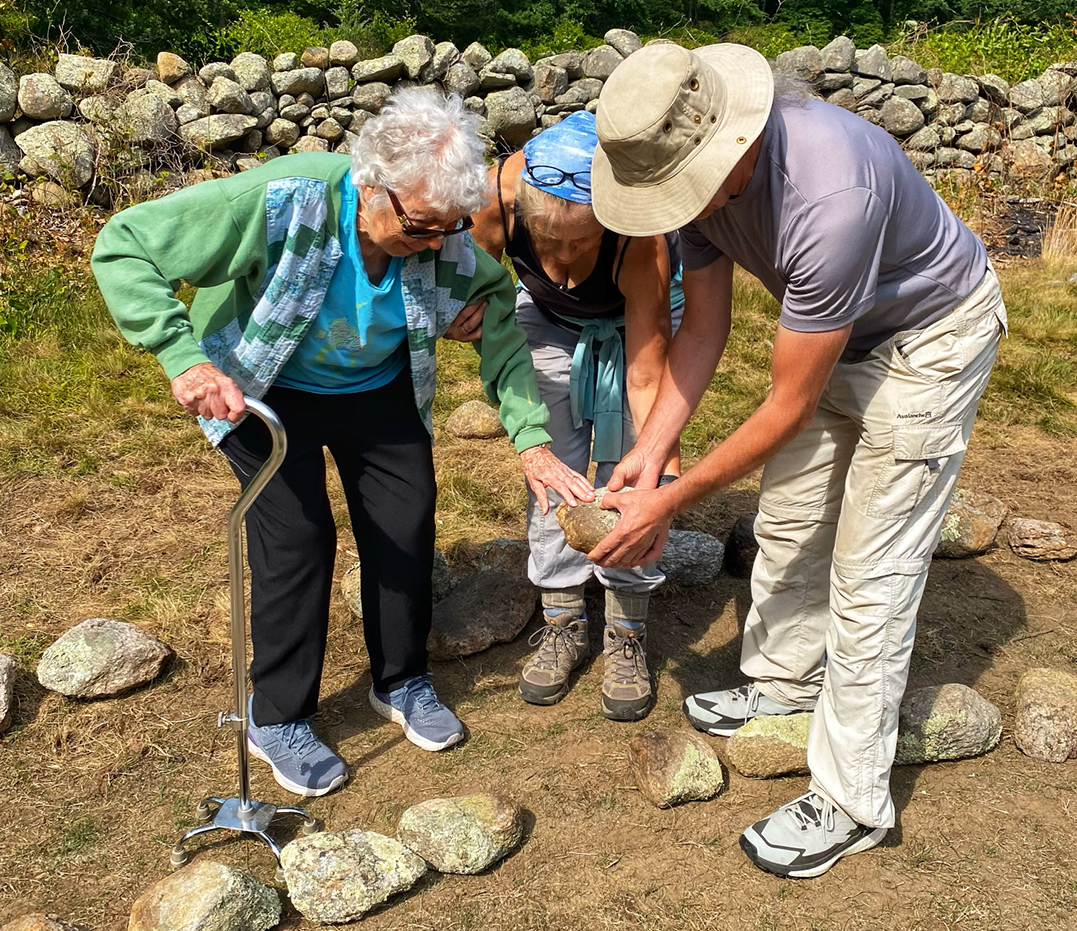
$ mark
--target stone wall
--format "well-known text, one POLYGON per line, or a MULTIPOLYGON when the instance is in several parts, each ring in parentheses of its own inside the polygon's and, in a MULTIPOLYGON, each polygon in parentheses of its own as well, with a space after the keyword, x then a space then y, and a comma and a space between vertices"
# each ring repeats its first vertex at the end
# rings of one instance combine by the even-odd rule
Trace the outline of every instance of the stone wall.
MULTIPOLYGON (((288 151, 345 151, 363 123, 377 113, 394 87, 419 86, 462 94, 467 108, 482 116, 492 147, 513 148, 576 109, 594 110, 604 82, 623 59, 641 47, 639 37, 626 30, 610 30, 603 45, 586 52, 565 52, 532 62, 517 48, 493 56, 478 42, 463 50, 416 35, 402 40, 384 57, 363 61, 350 41, 278 56, 271 61, 249 52, 196 70, 179 56, 162 51, 153 70, 122 67, 114 61, 61 53, 54 72, 17 76, 0 63, 0 169, 108 202, 105 178, 153 185, 162 167, 196 168, 207 163, 223 171, 245 170, 288 151)), ((971 77, 925 69, 902 55, 890 58, 881 46, 858 51, 850 39, 841 36, 822 49, 806 46, 779 55, 772 65, 807 80, 817 95, 853 111, 895 135, 918 168, 930 176, 1045 179, 1073 169, 1077 156, 1074 111, 1077 107, 1077 61, 1054 65, 1038 78, 1012 86, 993 75, 971 77)))

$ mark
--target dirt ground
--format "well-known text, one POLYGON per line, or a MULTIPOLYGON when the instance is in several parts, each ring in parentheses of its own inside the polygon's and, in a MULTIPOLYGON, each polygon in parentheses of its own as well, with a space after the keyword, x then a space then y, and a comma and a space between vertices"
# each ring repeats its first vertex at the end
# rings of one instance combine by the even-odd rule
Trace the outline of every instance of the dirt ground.
MULTIPOLYGON (((957 681, 974 687, 1003 710, 1001 746, 983 758, 896 770, 892 779, 900 821, 878 849, 846 860, 817 880, 784 881, 756 870, 737 847, 741 829, 804 791, 805 777, 758 781, 730 773, 726 791, 714 800, 659 812, 638 795, 626 761, 629 737, 653 726, 686 727, 679 704, 691 692, 738 681, 739 628, 749 605, 748 582, 723 575, 707 587, 660 593, 653 606, 650 661, 657 680, 657 704, 647 720, 633 724, 610 723, 600 715, 601 661, 585 666, 564 702, 549 708, 522 704, 514 688, 532 625, 514 642, 433 670, 442 696, 469 726, 468 741, 444 754, 425 754, 365 703, 370 681, 360 627, 335 594, 329 656, 317 726, 351 766, 351 779, 340 791, 306 806, 332 830, 360 827, 391 833, 405 807, 431 797, 486 791, 506 792, 528 810, 530 829, 522 847, 496 868, 474 877, 428 875, 414 890, 363 920, 369 929, 560 929, 629 927, 655 929, 1005 929, 1077 927, 1076 761, 1057 766, 1022 757, 1012 741, 1013 688, 1025 668, 1077 663, 1077 564, 1037 564, 1019 559, 1001 544, 979 560, 935 561, 923 605, 910 686, 957 681)), ((0 845, 0 924, 34 910, 52 911, 97 931, 123 930, 134 898, 169 872, 169 853, 204 794, 232 795, 236 788, 233 734, 215 727, 217 711, 231 709, 224 513, 236 493, 222 460, 205 452, 132 475, 120 469, 84 480, 9 480, 0 487, 0 648, 19 662, 13 729, 0 740, 0 793, 6 825, 0 845), (40 651, 68 627, 96 615, 132 619, 173 646, 178 657, 162 680, 119 698, 85 703, 43 691, 32 675, 40 651)), ((1002 497, 1015 515, 1058 520, 1077 530, 1077 449, 1034 429, 978 430, 961 483, 1002 497)), ((196 856, 234 864, 271 882, 273 858, 261 844, 213 834, 196 856)), ((736 518, 755 509, 750 481, 692 514, 681 525, 725 536, 736 518)), ((522 517, 482 528, 450 554, 458 571, 487 538, 523 535, 522 517)), ((264 765, 254 760, 252 795, 258 799, 289 804, 264 765)), ((479 458, 512 466, 506 441, 480 446, 479 458)), ((345 529, 340 537, 337 579, 353 562, 354 545, 345 529)), ((285 902, 284 929, 312 928, 285 902)), ((458 441, 439 447, 439 458, 466 455, 458 441)), ((274 833, 286 841, 296 826, 283 823, 274 833)), ((592 617, 602 616, 598 591, 589 603, 592 617)))

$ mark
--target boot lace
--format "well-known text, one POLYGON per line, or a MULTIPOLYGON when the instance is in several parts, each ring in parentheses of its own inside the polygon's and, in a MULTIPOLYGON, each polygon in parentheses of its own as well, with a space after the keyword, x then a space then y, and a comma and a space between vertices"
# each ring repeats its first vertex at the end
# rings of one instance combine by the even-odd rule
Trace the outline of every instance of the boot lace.
POLYGON ((633 636, 625 636, 614 646, 607 651, 611 659, 613 668, 612 672, 615 683, 621 685, 631 685, 635 679, 646 676, 645 656, 643 646, 639 639, 633 636))
POLYGON ((541 668, 557 668, 559 654, 567 653, 573 662, 578 658, 579 650, 577 644, 573 641, 572 637, 577 625, 573 622, 564 626, 548 623, 531 635, 528 641, 529 645, 537 647, 533 662, 541 668))

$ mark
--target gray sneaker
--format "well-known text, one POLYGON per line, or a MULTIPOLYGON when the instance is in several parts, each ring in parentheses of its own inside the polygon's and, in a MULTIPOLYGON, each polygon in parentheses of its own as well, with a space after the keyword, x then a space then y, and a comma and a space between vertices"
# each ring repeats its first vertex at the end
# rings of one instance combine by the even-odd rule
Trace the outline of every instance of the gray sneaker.
POLYGON ((569 612, 562 612, 556 615, 544 614, 545 625, 532 635, 528 642, 537 649, 528 659, 520 675, 518 688, 520 696, 529 703, 547 705, 560 701, 567 692, 570 674, 587 660, 589 648, 586 615, 577 616, 569 612))
POLYGON ((825 872, 841 858, 875 847, 887 833, 887 828, 872 828, 859 824, 830 802, 814 792, 809 793, 783 806, 771 815, 748 828, 741 836, 740 845, 751 861, 762 869, 782 877, 809 878, 818 876, 825 872))
POLYGON ((646 628, 632 629, 623 627, 614 621, 606 624, 604 632, 604 676, 602 694, 602 712, 608 719, 618 721, 634 721, 645 717, 648 712, 651 700, 651 687, 646 660, 646 628))
POLYGON ((786 715, 808 710, 778 702, 761 693, 753 683, 732 689, 694 694, 684 700, 683 709, 689 721, 696 729, 713 736, 729 736, 754 717, 764 715, 786 715))
POLYGON ((313 797, 325 795, 341 785, 348 777, 347 769, 342 759, 320 740, 314 732, 308 719, 301 719, 281 724, 257 726, 249 714, 247 736, 249 753, 255 757, 269 764, 276 782, 289 791, 303 797, 313 797))
POLYGON ((463 724, 438 698, 434 690, 430 673, 410 678, 400 687, 386 694, 378 692, 372 685, 369 695, 370 704, 378 714, 401 725, 408 740, 425 750, 436 751, 448 748, 461 740, 463 736, 463 724))

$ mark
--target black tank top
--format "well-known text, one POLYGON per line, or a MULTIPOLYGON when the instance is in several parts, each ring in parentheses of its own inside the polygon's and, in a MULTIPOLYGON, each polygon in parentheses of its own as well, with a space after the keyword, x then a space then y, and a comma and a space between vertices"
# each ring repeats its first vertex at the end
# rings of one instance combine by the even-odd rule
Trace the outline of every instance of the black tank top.
POLYGON ((498 165, 497 190, 500 213, 506 238, 505 252, 511 259, 518 278, 531 295, 541 311, 561 317, 605 319, 624 316, 625 299, 616 286, 627 245, 617 252, 618 234, 604 229, 598 255, 593 269, 585 280, 571 288, 554 283, 542 266, 518 210, 514 210, 513 232, 510 238, 501 189, 502 162, 498 165))

